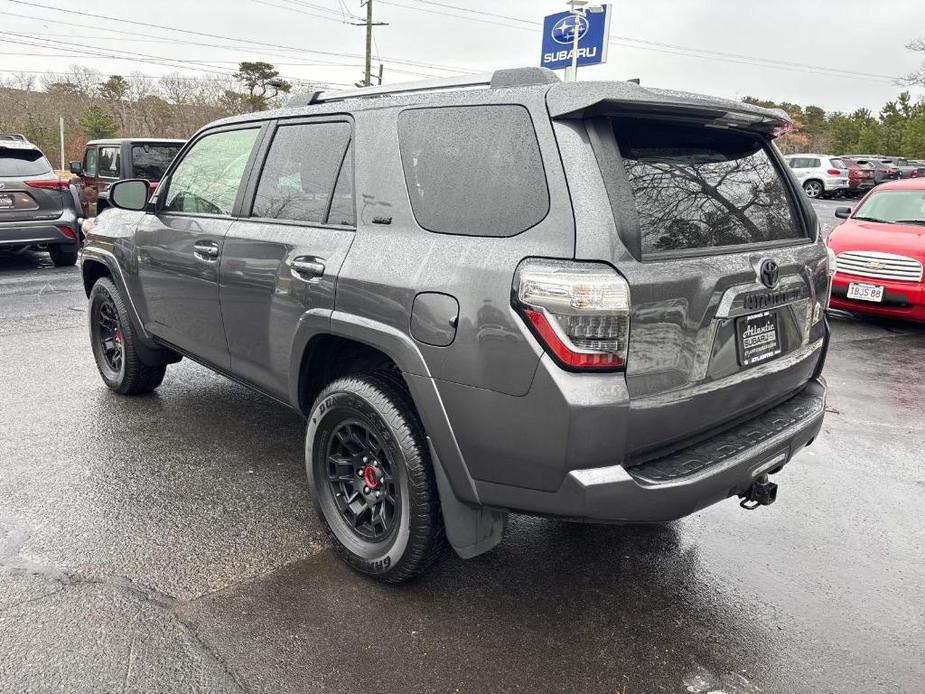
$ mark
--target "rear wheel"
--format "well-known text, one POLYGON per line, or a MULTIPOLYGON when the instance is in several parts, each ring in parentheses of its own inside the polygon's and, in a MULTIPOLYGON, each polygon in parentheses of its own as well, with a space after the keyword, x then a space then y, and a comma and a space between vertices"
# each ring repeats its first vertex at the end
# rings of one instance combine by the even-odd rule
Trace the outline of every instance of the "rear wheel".
POLYGON ((125 303, 113 282, 105 277, 97 280, 91 291, 89 301, 89 327, 92 350, 100 374, 107 386, 118 393, 129 395, 152 392, 162 382, 166 369, 165 365, 151 365, 144 362, 137 350, 138 336, 129 318, 125 303))
POLYGON ((808 181, 802 186, 807 197, 814 199, 821 198, 824 193, 824 189, 822 185, 819 181, 808 181))
POLYGON ((53 263, 56 267, 69 266, 76 264, 78 257, 78 249, 68 246, 53 245, 49 247, 49 253, 53 263))
POLYGON ((436 485, 423 430, 408 394, 399 380, 384 373, 344 377, 331 383, 319 395, 310 413, 306 439, 306 469, 317 511, 340 557, 354 569, 388 582, 401 582, 417 576, 432 564, 444 550, 446 541, 436 485))

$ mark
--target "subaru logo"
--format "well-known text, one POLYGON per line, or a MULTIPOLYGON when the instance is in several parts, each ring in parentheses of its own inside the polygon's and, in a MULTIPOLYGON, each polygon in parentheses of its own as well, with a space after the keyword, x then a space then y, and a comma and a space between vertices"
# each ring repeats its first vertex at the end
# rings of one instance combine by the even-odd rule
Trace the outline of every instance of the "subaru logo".
POLYGON ((564 17, 554 24, 551 33, 552 39, 559 44, 570 45, 574 42, 575 37, 574 33, 577 20, 578 26, 578 39, 581 40, 585 35, 589 28, 589 23, 587 19, 580 16, 571 15, 564 17))
POLYGON ((774 261, 770 259, 765 259, 761 264, 759 273, 759 277, 762 283, 769 289, 773 288, 778 284, 780 277, 780 270, 778 264, 774 261))

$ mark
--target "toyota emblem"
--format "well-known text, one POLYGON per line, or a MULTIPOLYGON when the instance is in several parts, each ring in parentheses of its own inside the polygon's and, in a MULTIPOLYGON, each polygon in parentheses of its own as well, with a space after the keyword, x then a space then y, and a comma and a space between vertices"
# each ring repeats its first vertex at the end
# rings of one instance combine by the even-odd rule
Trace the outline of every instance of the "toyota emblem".
POLYGON ((761 263, 759 275, 761 281, 767 288, 772 289, 778 284, 780 277, 780 269, 777 263, 770 259, 766 259, 761 263))

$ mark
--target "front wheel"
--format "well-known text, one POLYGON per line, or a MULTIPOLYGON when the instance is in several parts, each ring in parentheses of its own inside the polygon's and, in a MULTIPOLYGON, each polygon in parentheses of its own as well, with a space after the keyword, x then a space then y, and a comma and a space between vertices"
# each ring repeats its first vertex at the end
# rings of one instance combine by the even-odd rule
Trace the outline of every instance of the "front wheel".
POLYGON ((138 336, 130 320, 126 305, 117 288, 111 280, 105 277, 97 280, 91 291, 89 299, 89 330, 92 349, 99 372, 107 386, 118 393, 127 395, 149 393, 159 386, 166 372, 166 365, 149 365, 143 361, 137 349, 138 336))
POLYGON ((437 559, 445 548, 446 540, 436 484, 424 433, 411 400, 399 378, 384 373, 343 377, 328 385, 317 398, 309 416, 306 440, 306 469, 316 508, 336 551, 344 561, 356 570, 388 582, 398 583, 419 575, 437 559))
POLYGON ((808 181, 803 186, 806 196, 812 199, 817 199, 822 197, 824 193, 824 189, 821 183, 817 181, 808 181))

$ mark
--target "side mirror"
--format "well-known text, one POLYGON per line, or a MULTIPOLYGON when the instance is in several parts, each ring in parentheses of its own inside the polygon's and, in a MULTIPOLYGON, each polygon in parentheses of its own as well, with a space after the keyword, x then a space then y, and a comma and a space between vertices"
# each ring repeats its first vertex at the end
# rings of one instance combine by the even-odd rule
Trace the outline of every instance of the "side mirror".
POLYGON ((852 211, 852 208, 843 206, 835 208, 835 217, 843 219, 848 219, 852 211))
POLYGON ((150 188, 149 181, 141 179, 128 179, 114 182, 108 189, 110 205, 115 207, 135 211, 141 211, 146 208, 150 188))
POLYGON ((81 162, 77 161, 70 161, 69 164, 69 171, 73 174, 79 176, 83 174, 83 170, 81 162))

